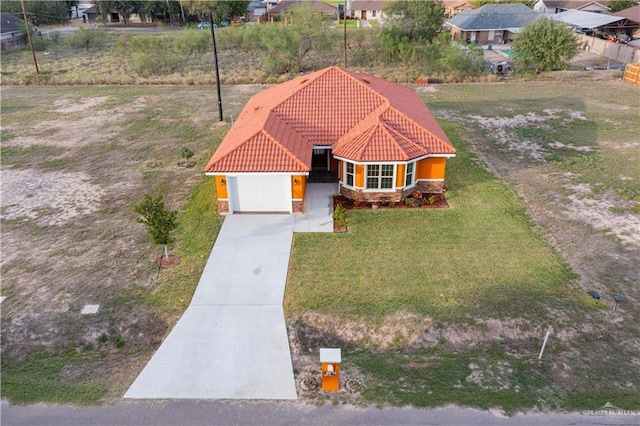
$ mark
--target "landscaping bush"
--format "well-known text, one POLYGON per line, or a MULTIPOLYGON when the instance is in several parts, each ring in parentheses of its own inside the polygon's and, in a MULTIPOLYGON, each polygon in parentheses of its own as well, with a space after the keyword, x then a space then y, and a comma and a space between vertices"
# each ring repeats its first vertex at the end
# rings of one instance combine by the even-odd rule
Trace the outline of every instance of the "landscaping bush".
POLYGON ((83 49, 87 51, 94 50, 98 50, 104 47, 106 39, 106 34, 101 30, 87 30, 82 27, 80 27, 77 32, 64 38, 64 43, 72 49, 77 49, 75 50, 83 49))

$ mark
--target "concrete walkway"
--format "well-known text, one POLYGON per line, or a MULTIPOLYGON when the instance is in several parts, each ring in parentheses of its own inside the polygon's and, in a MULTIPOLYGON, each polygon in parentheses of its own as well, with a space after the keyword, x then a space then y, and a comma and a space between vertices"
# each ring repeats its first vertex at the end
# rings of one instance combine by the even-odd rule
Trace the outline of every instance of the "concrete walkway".
POLYGON ((294 215, 231 215, 226 217, 190 305, 174 328, 127 392, 124 398, 155 399, 185 398, 192 399, 297 399, 282 303, 288 267, 294 221, 294 215))
POLYGON ((297 399, 287 333, 282 305, 294 228, 296 232, 333 232, 332 196, 337 190, 337 184, 310 184, 307 188, 305 207, 306 213, 299 215, 229 215, 225 219, 189 307, 127 392, 124 398, 141 399, 297 399))
POLYGON ((304 214, 295 215, 295 223, 294 232, 333 232, 333 220, 332 216, 333 210, 333 195, 338 193, 338 183, 315 183, 313 184, 308 184, 306 188, 304 214))

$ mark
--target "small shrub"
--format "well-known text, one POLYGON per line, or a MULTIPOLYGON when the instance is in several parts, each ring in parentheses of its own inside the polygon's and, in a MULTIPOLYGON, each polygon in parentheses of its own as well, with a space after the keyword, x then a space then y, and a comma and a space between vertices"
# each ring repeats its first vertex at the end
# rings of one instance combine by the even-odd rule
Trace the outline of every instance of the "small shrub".
POLYGON ((185 160, 186 161, 193 157, 195 153, 185 146, 182 146, 181 151, 181 158, 185 160))
POLYGON ((435 194, 433 194, 429 196, 426 201, 428 205, 434 204, 436 202, 437 198, 435 194))
POLYGON ((123 338, 119 335, 118 335, 114 337, 114 344, 116 348, 122 348, 125 344, 125 342, 123 338))
POLYGON ((96 50, 100 49, 105 45, 106 35, 102 30, 86 30, 81 26, 74 34, 64 38, 66 44, 70 47, 74 49, 96 50))
POLYGON ((102 344, 106 343, 108 341, 108 337, 107 335, 103 333, 98 338, 98 342, 102 344))
POLYGON ((336 227, 340 228, 346 226, 346 220, 344 207, 340 204, 338 204, 335 208, 333 213, 334 225, 336 227))

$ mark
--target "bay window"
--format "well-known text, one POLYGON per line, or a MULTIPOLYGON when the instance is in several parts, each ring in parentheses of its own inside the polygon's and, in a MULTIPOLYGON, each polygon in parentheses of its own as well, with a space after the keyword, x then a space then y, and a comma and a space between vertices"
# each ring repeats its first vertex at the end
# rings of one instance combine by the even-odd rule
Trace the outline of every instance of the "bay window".
POLYGON ((393 189, 394 165, 382 164, 384 165, 366 165, 366 189, 393 189))

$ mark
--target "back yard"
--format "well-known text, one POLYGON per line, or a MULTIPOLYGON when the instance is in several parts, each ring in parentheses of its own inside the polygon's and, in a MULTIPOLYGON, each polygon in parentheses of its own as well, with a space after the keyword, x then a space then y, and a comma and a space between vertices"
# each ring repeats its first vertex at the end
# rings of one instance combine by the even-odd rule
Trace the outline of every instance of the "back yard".
MULTIPOLYGON (((361 378, 366 388, 359 394, 334 393, 333 402, 430 405, 452 403, 514 410, 524 408, 596 409, 608 402, 623 408, 638 408, 640 349, 640 264, 640 151, 637 89, 616 80, 443 85, 419 89, 460 152, 449 164, 447 197, 451 207, 445 210, 349 211, 347 234, 295 236, 285 302, 297 375, 317 374, 317 347, 339 345, 344 349, 345 377, 361 378), (536 360, 543 335, 550 326, 552 331, 543 361, 536 360), (614 312, 612 296, 618 292, 626 298, 614 312), (585 292, 597 289, 604 297, 598 303, 585 292)), ((217 123, 211 87, 2 87, 2 297, 2 395, 15 402, 45 401, 96 404, 119 399, 188 304, 220 224, 210 183, 202 174, 202 168, 229 127, 217 123), (162 192, 171 207, 180 210, 178 240, 171 252, 181 257, 181 265, 158 276, 153 261, 160 253, 136 222, 133 206, 147 193, 162 192), (182 144, 196 152, 196 168, 177 168, 182 144), (97 315, 80 315, 84 304, 101 304, 97 315)), ((260 85, 224 87, 225 113, 235 117, 250 95, 262 89, 260 85)), ((300 392, 303 401, 324 401, 325 395, 300 392)))

